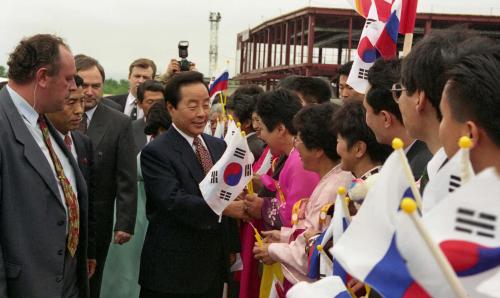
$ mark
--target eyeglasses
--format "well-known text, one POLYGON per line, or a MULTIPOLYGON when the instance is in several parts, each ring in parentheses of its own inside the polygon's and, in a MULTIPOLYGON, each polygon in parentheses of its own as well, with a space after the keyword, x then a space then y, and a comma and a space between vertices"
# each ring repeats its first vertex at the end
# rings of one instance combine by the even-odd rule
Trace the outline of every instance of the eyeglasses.
POLYGON ((393 100, 397 103, 398 103, 403 91, 406 91, 407 89, 403 87, 401 83, 395 83, 390 90, 392 92, 393 100))

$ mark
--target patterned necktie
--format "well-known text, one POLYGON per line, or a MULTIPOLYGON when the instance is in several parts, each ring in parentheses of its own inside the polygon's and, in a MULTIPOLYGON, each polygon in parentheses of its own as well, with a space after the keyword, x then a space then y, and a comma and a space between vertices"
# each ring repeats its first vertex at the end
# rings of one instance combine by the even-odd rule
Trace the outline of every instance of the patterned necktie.
POLYGON ((46 145, 48 149, 60 184, 63 190, 65 200, 68 212, 69 224, 69 230, 67 242, 67 247, 72 257, 74 257, 78 245, 79 237, 79 207, 77 198, 68 179, 65 175, 64 170, 59 159, 56 154, 50 140, 47 124, 43 116, 39 115, 38 124, 43 136, 46 145))
POLYGON ((132 120, 137 120, 137 112, 138 114, 137 106, 137 102, 136 100, 133 104, 133 107, 131 111, 130 116, 132 120))
POLYGON ((70 138, 69 134, 66 134, 64 137, 64 142, 69 151, 70 152, 71 152, 72 142, 71 138, 70 138))
POLYGON ((78 131, 86 135, 87 133, 88 122, 88 118, 86 113, 83 113, 82 119, 80 123, 79 124, 78 131))
POLYGON ((196 152, 196 156, 198 160, 202 166, 204 173, 205 174, 207 174, 210 170, 213 165, 212 158, 211 160, 210 154, 206 148, 203 145, 201 141, 199 136, 198 136, 194 138, 193 144, 195 147, 196 152))

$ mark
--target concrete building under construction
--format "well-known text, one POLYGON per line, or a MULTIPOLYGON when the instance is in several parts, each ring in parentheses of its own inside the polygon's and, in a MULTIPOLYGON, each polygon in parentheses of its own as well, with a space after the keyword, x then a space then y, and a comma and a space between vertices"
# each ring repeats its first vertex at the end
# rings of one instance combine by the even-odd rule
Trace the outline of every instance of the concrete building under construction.
MULTIPOLYGON (((320 76, 332 79, 337 76, 337 71, 341 64, 353 59, 365 20, 353 10, 327 8, 308 7, 282 15, 267 21, 251 29, 242 32, 237 35, 238 67, 239 73, 234 79, 243 84, 254 83, 262 85, 269 89, 281 78, 293 74, 311 76, 320 76)), ((434 28, 446 28, 456 25, 461 25, 496 39, 500 39, 500 16, 467 15, 451 14, 417 13, 414 35, 414 43, 420 39, 434 28)), ((403 37, 399 36, 398 47, 401 52, 403 45, 403 37)))

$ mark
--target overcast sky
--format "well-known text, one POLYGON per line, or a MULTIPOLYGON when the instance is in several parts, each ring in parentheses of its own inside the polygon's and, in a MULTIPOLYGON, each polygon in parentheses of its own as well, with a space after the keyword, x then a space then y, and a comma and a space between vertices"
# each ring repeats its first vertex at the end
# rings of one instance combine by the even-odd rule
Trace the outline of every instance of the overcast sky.
MULTIPOLYGON (((178 54, 177 46, 178 40, 188 40, 190 43, 188 59, 195 62, 201 72, 208 73, 209 29, 209 11, 219 11, 222 16, 219 33, 219 68, 224 68, 227 61, 231 76, 235 73, 236 37, 237 33, 256 26, 262 22, 288 12, 309 6, 348 8, 347 0, 151 0, 26 0, 2 0, 0 7, 2 13, 0 19, 0 65, 5 65, 9 54, 14 48, 21 38, 38 33, 54 33, 64 38, 70 46, 74 54, 83 53, 98 59, 104 67, 108 76, 118 79, 127 77, 129 64, 136 58, 145 57, 153 59, 160 70, 164 70, 170 58, 176 58, 178 54)), ((500 0, 419 0, 418 11, 429 12, 469 13, 473 14, 500 15, 500 0)))

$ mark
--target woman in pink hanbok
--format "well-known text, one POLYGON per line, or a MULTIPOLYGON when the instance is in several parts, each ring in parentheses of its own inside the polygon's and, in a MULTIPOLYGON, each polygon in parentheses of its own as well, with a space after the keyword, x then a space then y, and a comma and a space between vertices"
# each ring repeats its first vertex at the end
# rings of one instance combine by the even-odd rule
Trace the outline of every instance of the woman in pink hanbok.
POLYGON ((308 199, 302 201, 296 205, 292 214, 293 227, 283 226, 281 229, 262 233, 266 236, 266 242, 262 247, 255 245, 254 250, 255 256, 268 264, 276 262, 281 263, 285 277, 289 282, 308 281, 307 274, 308 258, 305 252, 306 243, 305 230, 321 230, 325 219, 320 217, 322 207, 334 202, 338 188, 347 186, 353 177, 350 173, 342 170, 339 164, 340 158, 336 152, 336 132, 331 129, 332 116, 337 107, 329 103, 304 108, 294 117, 294 124, 298 132, 295 142, 295 151, 304 169, 317 173, 321 179, 308 199))

